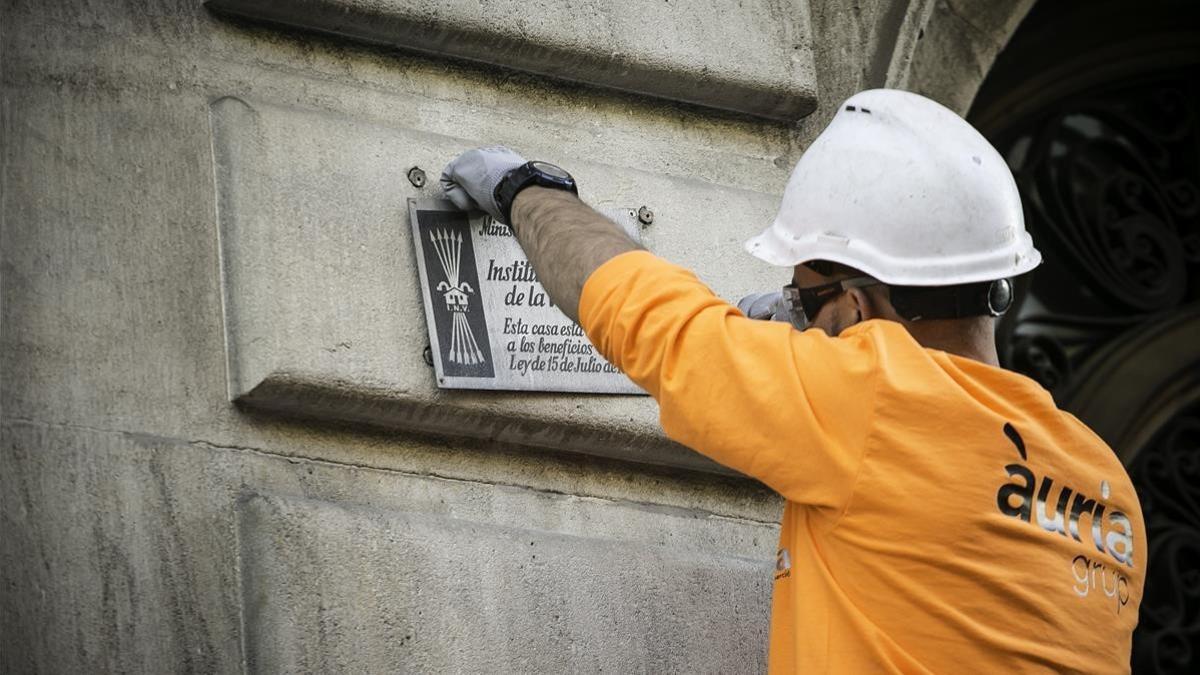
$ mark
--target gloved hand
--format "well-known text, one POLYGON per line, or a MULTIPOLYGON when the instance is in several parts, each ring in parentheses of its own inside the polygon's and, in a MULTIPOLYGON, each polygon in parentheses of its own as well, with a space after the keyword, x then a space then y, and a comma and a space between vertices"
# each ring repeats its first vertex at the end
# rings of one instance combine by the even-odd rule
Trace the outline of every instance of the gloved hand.
POLYGON ((496 186, 508 171, 528 163, 524 158, 512 150, 500 145, 469 150, 456 157, 443 170, 440 180, 445 196, 462 210, 483 210, 499 222, 508 224, 496 203, 494 193, 496 186))
POLYGON ((781 291, 753 293, 742 298, 737 304, 738 309, 749 318, 759 320, 773 320, 790 322, 790 318, 784 305, 781 291))

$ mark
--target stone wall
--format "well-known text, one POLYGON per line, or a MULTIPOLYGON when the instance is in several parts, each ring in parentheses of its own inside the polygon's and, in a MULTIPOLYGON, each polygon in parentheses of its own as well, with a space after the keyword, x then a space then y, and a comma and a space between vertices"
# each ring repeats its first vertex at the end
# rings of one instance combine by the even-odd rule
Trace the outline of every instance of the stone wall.
POLYGON ((408 197, 436 196, 435 182, 417 189, 404 178, 411 165, 434 174, 457 150, 498 141, 572 169, 586 199, 600 207, 650 206, 657 216, 642 238, 650 250, 691 267, 728 299, 782 280, 741 252, 740 243, 768 222, 791 165, 845 96, 868 86, 909 86, 963 108, 1029 3, 967 2, 715 2, 703 31, 639 2, 496 3, 496 20, 471 14, 478 3, 362 2, 300 1, 292 18, 262 15, 256 2, 71 1, 49 3, 3 2, 0 320, 0 672, 23 672, 762 671, 779 505, 770 491, 662 439, 653 402, 639 397, 483 394, 439 392, 421 355, 426 342, 404 206, 408 197))

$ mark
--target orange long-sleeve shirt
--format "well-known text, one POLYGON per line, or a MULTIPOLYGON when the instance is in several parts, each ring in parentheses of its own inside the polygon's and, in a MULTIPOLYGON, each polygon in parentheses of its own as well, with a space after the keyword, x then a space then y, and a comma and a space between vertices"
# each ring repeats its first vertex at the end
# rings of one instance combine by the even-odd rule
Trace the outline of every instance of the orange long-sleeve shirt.
POLYGON ((1087 426, 1057 408, 1046 390, 1021 375, 918 345, 899 323, 864 321, 834 339, 817 330, 800 332, 782 323, 749 320, 710 291, 689 272, 641 251, 618 256, 590 275, 581 297, 580 322, 597 348, 659 402, 662 427, 671 438, 765 483, 786 498, 775 574, 769 656, 771 672, 1127 672, 1146 566, 1145 530, 1136 493, 1119 459, 1087 426))

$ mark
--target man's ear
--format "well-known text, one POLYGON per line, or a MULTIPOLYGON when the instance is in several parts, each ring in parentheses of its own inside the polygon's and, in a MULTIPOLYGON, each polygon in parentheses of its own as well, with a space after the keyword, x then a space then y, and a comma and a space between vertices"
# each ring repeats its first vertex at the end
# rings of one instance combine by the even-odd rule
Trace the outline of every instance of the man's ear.
POLYGON ((864 321, 878 317, 878 307, 874 300, 864 288, 851 288, 846 291, 852 303, 851 308, 857 313, 858 321, 864 321))

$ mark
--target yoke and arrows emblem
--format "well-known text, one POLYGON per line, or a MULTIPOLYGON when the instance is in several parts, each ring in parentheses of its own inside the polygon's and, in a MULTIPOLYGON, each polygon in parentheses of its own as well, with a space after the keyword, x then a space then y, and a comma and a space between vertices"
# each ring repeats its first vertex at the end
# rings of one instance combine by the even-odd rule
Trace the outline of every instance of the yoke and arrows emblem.
POLYGON ((484 358, 467 318, 470 296, 477 293, 467 281, 460 281, 461 257, 463 239, 460 233, 437 229, 430 232, 430 238, 446 279, 438 283, 436 290, 442 293, 448 311, 452 317, 452 325, 449 358, 451 362, 466 365, 475 365, 483 362, 484 358))

